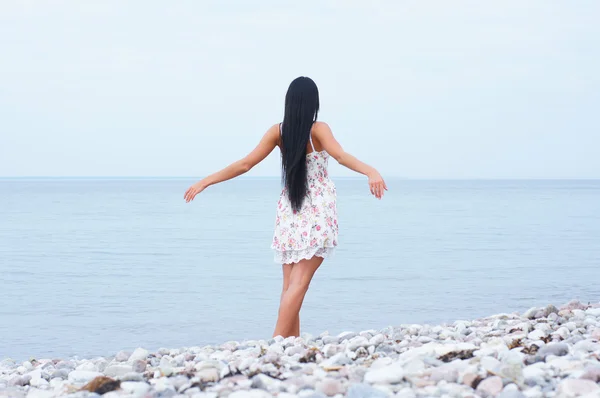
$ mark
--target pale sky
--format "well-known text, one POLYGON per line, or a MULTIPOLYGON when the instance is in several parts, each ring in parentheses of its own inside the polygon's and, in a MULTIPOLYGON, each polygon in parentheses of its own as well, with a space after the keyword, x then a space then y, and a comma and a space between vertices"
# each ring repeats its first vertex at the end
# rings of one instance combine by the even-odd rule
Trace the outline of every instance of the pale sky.
MULTIPOLYGON (((312 76, 321 90, 321 120, 328 122, 344 149, 378 168, 385 177, 430 178, 600 178, 600 1, 507 0, 499 1, 312 0, 298 1, 139 1, 107 0, 65 1, 1 0, 0 5, 0 176, 204 176, 249 153, 269 126, 282 120, 284 94, 291 80, 300 75, 312 76)), ((248 175, 273 177, 280 172, 278 150, 248 175)), ((333 175, 352 175, 335 164, 333 175)))

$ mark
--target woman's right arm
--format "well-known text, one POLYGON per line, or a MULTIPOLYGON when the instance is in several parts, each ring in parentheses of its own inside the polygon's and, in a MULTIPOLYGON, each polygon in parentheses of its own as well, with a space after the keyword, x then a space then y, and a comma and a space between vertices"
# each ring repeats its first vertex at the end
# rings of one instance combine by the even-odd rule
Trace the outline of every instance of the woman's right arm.
POLYGON ((364 163, 352 155, 344 151, 340 144, 335 138, 329 126, 323 122, 316 122, 313 130, 313 134, 318 140, 326 151, 340 164, 352 170, 368 177, 369 185, 371 193, 379 199, 382 197, 387 187, 382 177, 376 169, 364 163))

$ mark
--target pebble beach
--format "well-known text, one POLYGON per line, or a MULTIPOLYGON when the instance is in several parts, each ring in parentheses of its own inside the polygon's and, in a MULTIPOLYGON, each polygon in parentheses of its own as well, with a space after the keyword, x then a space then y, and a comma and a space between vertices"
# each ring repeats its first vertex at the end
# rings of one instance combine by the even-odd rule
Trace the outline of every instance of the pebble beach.
POLYGON ((473 320, 458 320, 451 324, 435 325, 406 324, 382 329, 331 335, 326 332, 316 336, 306 334, 301 337, 226 342, 221 345, 158 350, 154 353, 140 347, 130 352, 122 351, 111 357, 58 359, 50 358, 17 362, 8 358, 0 361, 0 396, 38 398, 65 397, 193 397, 198 398, 239 397, 350 397, 354 398, 373 397, 492 397, 509 398, 532 397, 600 397, 600 304, 572 301, 561 306, 534 307, 523 313, 504 313, 473 320))

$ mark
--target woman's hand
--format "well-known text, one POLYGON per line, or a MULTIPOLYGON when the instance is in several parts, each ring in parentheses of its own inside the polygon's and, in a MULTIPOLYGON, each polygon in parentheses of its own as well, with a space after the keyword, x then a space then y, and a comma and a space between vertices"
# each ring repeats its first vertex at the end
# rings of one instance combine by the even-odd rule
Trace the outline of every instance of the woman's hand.
POLYGON ((380 199, 382 198, 387 187, 383 179, 377 170, 372 170, 368 175, 368 181, 371 193, 377 198, 380 199))
POLYGON ((186 201, 188 203, 194 199, 196 195, 203 191, 206 187, 206 185, 201 181, 199 181, 191 186, 184 194, 184 198, 186 201))

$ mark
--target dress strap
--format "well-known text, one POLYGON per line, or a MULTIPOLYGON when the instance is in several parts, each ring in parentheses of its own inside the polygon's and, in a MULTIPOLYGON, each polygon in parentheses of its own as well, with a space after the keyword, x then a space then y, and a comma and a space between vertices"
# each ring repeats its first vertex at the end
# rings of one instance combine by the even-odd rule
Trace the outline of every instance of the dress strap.
POLYGON ((312 138, 312 133, 309 133, 309 138, 312 151, 315 152, 315 151, 312 138))

